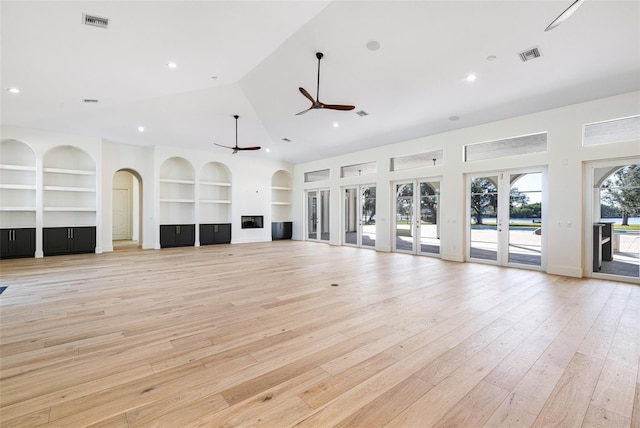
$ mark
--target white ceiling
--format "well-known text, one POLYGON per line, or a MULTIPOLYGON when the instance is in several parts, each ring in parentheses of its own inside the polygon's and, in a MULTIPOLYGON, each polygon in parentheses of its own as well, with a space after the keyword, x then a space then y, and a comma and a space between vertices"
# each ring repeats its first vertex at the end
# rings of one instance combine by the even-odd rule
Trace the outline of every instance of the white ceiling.
POLYGON ((2 124, 100 137, 113 142, 147 146, 164 145, 229 153, 212 143, 234 145, 235 135, 234 114, 238 114, 238 141, 241 146, 262 145, 263 151, 238 153, 298 163, 640 89, 640 1, 587 0, 572 17, 556 29, 544 33, 544 28, 573 1, 285 1, 5 1, 1 2, 1 90, 2 124), (323 52, 320 98, 324 103, 356 105, 355 111, 315 110, 299 117, 294 114, 311 106, 298 90, 300 85, 316 96, 317 51, 323 52), (82 25, 82 13, 109 18, 109 29, 82 25), (517 53, 538 46, 543 56, 523 64, 517 53), (374 39, 382 48, 372 52, 365 45, 374 39), (471 72, 478 76, 474 83, 463 80, 471 72), (18 95, 5 91, 11 86, 22 90, 18 95), (86 98, 100 100, 96 105, 82 102, 86 98), (165 66, 172 60, 178 64, 173 70, 165 66), (357 116, 359 109, 370 113, 367 117, 357 116))

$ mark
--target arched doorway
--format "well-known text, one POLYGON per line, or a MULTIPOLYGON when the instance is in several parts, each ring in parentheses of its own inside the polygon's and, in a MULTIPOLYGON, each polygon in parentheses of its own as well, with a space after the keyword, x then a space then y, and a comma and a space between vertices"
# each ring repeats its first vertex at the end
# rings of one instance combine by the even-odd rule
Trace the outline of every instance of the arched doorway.
POLYGON ((594 273, 634 278, 640 278, 640 163, 620 163, 614 164, 605 164, 594 169, 594 183, 595 203, 593 231, 593 263, 592 268, 594 273))
POLYGON ((123 169, 116 172, 113 177, 112 192, 112 238, 114 250, 139 248, 142 241, 142 181, 140 176, 135 170, 123 169))

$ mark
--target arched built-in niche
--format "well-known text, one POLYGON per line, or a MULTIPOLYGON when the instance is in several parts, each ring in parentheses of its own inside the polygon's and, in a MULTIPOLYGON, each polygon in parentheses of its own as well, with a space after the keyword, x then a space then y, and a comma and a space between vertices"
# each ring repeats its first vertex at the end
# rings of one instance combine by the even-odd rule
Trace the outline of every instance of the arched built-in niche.
POLYGON ((19 141, 13 140, 2 140, 0 147, 0 153, 2 161, 0 165, 0 209, 2 213, 0 224, 2 228, 29 227, 35 227, 36 197, 36 166, 35 154, 29 146, 19 141))
POLYGON ((35 154, 29 146, 19 141, 13 140, 3 140, 0 144, 0 158, 2 162, 0 166, 0 258, 31 257, 35 256, 36 212, 36 163, 35 154))
POLYGON ((95 252, 96 234, 96 207, 97 203, 96 180, 96 162, 88 153, 74 146, 57 146, 45 153, 43 161, 43 251, 45 256, 61 254, 95 252))
POLYGON ((182 157, 172 157, 163 162, 160 168, 160 178, 159 182, 160 196, 160 247, 185 246, 193 246, 195 242, 195 176, 194 169, 191 163, 182 157))
POLYGON ((199 227, 200 245, 206 245, 213 244, 230 243, 231 239, 231 172, 227 166, 218 162, 209 162, 203 166, 200 174, 199 185, 199 227))
POLYGON ((141 235, 142 227, 142 180, 140 175, 136 171, 128 169, 123 169, 116 172, 113 177, 112 194, 112 238, 114 249, 125 248, 135 246, 139 246, 142 241, 141 235))
POLYGON ((291 201, 292 185, 292 178, 290 173, 283 170, 279 170, 272 175, 271 182, 271 196, 272 239, 290 239, 292 234, 292 205, 291 201))
POLYGON ((231 221, 231 174, 228 168, 224 164, 217 162, 210 162, 203 166, 200 176, 199 187, 200 223, 227 223, 231 221))

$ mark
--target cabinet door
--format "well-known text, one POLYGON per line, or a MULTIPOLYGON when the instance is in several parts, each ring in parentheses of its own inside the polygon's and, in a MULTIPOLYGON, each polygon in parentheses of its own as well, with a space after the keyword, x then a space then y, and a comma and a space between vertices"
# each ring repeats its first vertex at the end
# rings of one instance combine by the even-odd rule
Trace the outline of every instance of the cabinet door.
POLYGON ((177 227, 174 225, 160 225, 160 244, 161 248, 167 247, 171 247, 176 245, 176 235, 177 227))
POLYGON ((225 244, 231 242, 231 224, 215 224, 214 227, 214 236, 215 234, 214 242, 217 244, 225 244))
POLYGON ((13 254, 13 248, 12 233, 13 229, 0 229, 0 258, 10 258, 13 254))
POLYGON ((19 229, 14 229, 13 254, 14 257, 35 257, 35 228, 21 228, 19 229))
POLYGON ((272 222, 272 240, 291 239, 292 235, 292 222, 272 222))
POLYGON ((56 227, 52 228, 43 228, 43 251, 45 256, 51 255, 66 254, 69 252, 70 238, 70 228, 66 227, 56 227))
POLYGON ((195 246, 195 225, 191 224, 189 225, 179 225, 179 227, 176 241, 178 245, 183 246, 195 246))
POLYGON ((95 227, 76 227, 71 229, 71 246, 70 250, 74 253, 91 253, 95 252, 95 239, 96 231, 95 227))
POLYGON ((215 225, 211 224, 199 224, 200 241, 200 245, 209 245, 215 243, 214 238, 214 231, 215 225))

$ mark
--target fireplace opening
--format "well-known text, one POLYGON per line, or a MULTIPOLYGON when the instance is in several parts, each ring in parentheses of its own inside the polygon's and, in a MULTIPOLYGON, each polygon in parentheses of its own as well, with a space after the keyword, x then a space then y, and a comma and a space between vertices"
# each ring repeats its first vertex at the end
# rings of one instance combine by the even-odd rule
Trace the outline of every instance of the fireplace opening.
POLYGON ((243 229, 252 228, 263 228, 263 216, 241 216, 241 226, 243 229))

